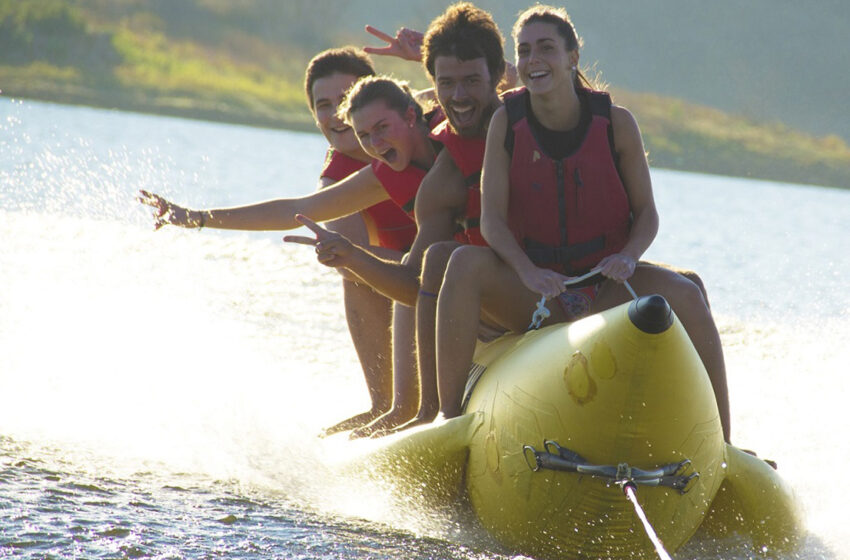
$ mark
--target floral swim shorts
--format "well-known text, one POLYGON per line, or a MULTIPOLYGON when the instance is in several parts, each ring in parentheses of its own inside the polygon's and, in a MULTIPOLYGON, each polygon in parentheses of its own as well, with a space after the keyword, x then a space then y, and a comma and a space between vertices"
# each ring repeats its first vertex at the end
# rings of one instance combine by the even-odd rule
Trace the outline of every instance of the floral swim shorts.
POLYGON ((583 318, 589 314, 591 305, 596 298, 599 291, 600 284, 593 284, 593 285, 577 288, 568 288, 556 298, 557 301, 564 313, 567 321, 571 322, 583 318))

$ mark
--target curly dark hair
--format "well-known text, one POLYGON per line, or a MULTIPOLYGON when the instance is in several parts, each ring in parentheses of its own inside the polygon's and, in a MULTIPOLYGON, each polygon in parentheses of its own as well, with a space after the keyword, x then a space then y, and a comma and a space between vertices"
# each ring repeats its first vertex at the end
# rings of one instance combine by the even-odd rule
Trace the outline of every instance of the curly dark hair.
POLYGON ((435 79, 435 59, 439 56, 454 56, 463 62, 482 57, 486 59, 488 69, 494 86, 500 82, 505 71, 504 48, 504 40, 491 14, 467 2, 461 2, 451 6, 430 24, 423 41, 423 63, 430 77, 435 79))

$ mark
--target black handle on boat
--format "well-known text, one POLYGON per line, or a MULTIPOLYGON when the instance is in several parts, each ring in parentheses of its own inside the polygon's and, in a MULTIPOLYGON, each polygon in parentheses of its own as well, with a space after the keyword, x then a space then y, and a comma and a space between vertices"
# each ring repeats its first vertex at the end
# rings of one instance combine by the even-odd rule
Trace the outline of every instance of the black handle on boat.
MULTIPOLYGON (((673 475, 681 471, 692 463, 688 458, 678 463, 673 463, 656 468, 652 470, 646 470, 630 467, 631 476, 635 478, 655 478, 673 475)), ((567 448, 562 447, 556 442, 552 440, 544 440, 544 447, 546 452, 557 455, 563 459, 577 463, 579 465, 589 465, 586 459, 577 453, 567 448)), ((606 469, 612 468, 616 471, 617 467, 605 467, 606 469)))
POLYGON ((548 440, 544 442, 545 451, 539 451, 529 444, 523 447, 524 456, 530 468, 535 472, 543 469, 583 474, 605 479, 610 483, 623 484, 630 483, 651 486, 663 486, 677 490, 684 495, 692 487, 691 482, 699 478, 699 472, 694 472, 688 475, 679 474, 692 463, 688 459, 649 470, 634 468, 625 463, 616 466, 590 464, 578 454, 557 444, 555 441, 548 440))

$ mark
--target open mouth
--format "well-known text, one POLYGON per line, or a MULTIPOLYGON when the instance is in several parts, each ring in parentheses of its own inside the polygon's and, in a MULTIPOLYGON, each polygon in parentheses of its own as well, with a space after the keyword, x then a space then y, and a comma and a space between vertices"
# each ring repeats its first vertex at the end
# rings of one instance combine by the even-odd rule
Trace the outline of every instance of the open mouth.
POLYGON ((473 124, 473 120, 475 116, 475 108, 473 105, 459 106, 453 105, 450 107, 453 123, 458 127, 467 127, 473 124))
POLYGON ((351 127, 347 125, 339 125, 341 126, 332 127, 329 129, 333 132, 337 134, 342 134, 352 129, 351 128, 351 127))
POLYGON ((390 148, 385 151, 378 154, 381 159, 387 163, 391 165, 398 159, 398 154, 396 150, 392 148, 390 148))

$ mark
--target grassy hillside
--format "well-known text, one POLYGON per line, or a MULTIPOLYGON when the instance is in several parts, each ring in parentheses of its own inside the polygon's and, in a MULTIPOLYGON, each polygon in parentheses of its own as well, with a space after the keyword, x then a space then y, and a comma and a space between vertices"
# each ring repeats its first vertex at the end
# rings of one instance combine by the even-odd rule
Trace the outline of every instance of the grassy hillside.
POLYGON ((850 188, 850 148, 839 136, 814 137, 777 122, 769 123, 755 121, 677 99, 650 94, 637 94, 614 89, 612 93, 616 103, 626 106, 634 113, 640 124, 651 166, 733 176, 767 179, 776 181, 850 188))
MULTIPOLYGON (((54 0, 0 0, 0 89, 5 96, 31 98, 266 126, 311 130, 313 126, 302 92, 303 69, 312 52, 331 45, 369 41, 341 25, 331 24, 339 18, 340 5, 330 0, 252 0, 80 0, 71 3, 54 0)), ((814 137, 776 123, 757 122, 669 97, 615 90, 615 99, 632 110, 640 122, 653 166, 842 187, 850 186, 850 148, 838 136, 814 137)), ((413 79, 415 86, 427 83, 417 65, 378 58, 379 70, 413 79)), ((444 3, 425 10, 425 6, 411 16, 413 25, 439 11, 444 3)))

